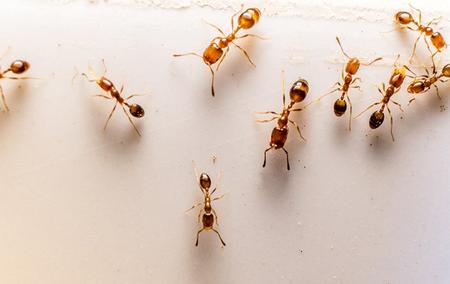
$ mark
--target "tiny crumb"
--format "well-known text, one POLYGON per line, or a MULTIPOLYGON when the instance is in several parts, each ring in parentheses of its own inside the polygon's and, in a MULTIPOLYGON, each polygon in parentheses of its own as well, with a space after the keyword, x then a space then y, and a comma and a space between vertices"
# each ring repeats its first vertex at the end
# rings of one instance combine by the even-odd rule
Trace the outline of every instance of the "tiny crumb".
POLYGON ((306 166, 304 166, 304 169, 306 169, 306 166))
POLYGON ((303 249, 300 249, 300 253, 302 254, 303 253, 303 249))
POLYGON ((441 105, 440 107, 440 111, 443 112, 447 110, 447 107, 445 105, 441 105))
POLYGON ((215 164, 217 160, 217 156, 216 155, 212 155, 212 160, 214 165, 215 164))
POLYGON ((370 143, 371 148, 373 145, 373 143, 370 143))
POLYGON ((400 116, 400 119, 403 119, 403 116, 400 116))

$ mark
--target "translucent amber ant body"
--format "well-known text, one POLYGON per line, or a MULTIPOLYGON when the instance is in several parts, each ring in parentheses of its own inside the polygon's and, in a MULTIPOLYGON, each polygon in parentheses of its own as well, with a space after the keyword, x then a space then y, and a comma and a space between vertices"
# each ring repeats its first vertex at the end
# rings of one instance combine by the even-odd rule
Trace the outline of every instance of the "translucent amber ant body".
POLYGON ((172 56, 177 57, 191 55, 200 57, 209 68, 212 75, 211 84, 211 92, 212 96, 215 96, 215 91, 214 87, 215 75, 226 56, 229 51, 230 45, 233 45, 239 49, 246 57, 252 66, 256 66, 250 58, 246 50, 234 42, 240 38, 251 37, 262 38, 253 34, 246 34, 241 36, 237 36, 238 31, 242 29, 250 29, 260 20, 261 12, 256 8, 249 8, 242 12, 244 6, 241 6, 241 10, 239 11, 231 17, 231 33, 227 35, 219 28, 212 24, 207 23, 218 30, 221 35, 214 38, 204 51, 202 56, 194 52, 182 54, 175 54, 172 56), (236 26, 234 19, 239 13, 241 13, 238 18, 236 26), (215 72, 214 70, 212 66, 218 62, 215 72))
POLYGON ((290 98, 290 102, 288 106, 286 106, 285 99, 285 90, 284 75, 283 78, 283 110, 279 113, 273 111, 261 112, 258 114, 271 114, 274 116, 270 119, 264 120, 258 120, 258 122, 270 122, 277 119, 277 126, 273 128, 269 145, 270 147, 264 151, 264 157, 263 168, 266 164, 266 156, 268 151, 272 149, 281 149, 285 152, 286 156, 287 164, 287 169, 290 170, 289 156, 288 152, 284 147, 286 141, 289 133, 288 123, 293 124, 296 128, 301 139, 306 140, 301 133, 299 125, 294 121, 289 118, 291 112, 301 111, 305 108, 294 108, 294 105, 303 101, 309 91, 309 86, 307 81, 303 79, 300 79, 294 82, 289 92, 290 98))
POLYGON ((411 13, 404 11, 397 12, 395 15, 396 22, 405 27, 413 31, 419 32, 419 35, 415 41, 412 53, 410 57, 410 62, 415 54, 418 42, 423 35, 424 40, 429 51, 432 55, 432 60, 434 60, 434 56, 439 52, 440 52, 447 47, 446 41, 443 36, 440 32, 434 31, 431 25, 440 21, 440 17, 432 19, 425 25, 422 24, 422 11, 410 5, 412 9, 418 12, 418 21, 415 20, 411 13), (436 51, 433 53, 427 40, 429 38, 436 51), (414 27, 410 27, 411 23, 414 27))
MULTIPOLYGON (((0 79, 21 80, 31 79, 35 79, 36 78, 26 77, 4 76, 8 73, 11 72, 15 74, 22 74, 26 72, 30 67, 30 65, 27 61, 21 60, 15 60, 10 64, 9 68, 3 71, 0 71, 0 79)), ((2 100, 3 106, 5 111, 8 112, 9 110, 3 90, 0 84, 0 93, 2 100)))

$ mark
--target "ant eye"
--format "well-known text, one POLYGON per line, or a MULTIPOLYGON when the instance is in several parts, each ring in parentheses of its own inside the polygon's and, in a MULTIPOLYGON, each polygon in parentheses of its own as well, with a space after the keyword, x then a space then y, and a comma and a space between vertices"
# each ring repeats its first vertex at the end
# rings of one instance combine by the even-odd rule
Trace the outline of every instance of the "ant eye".
POLYGON ((17 60, 12 63, 11 62, 10 68, 12 72, 16 74, 20 74, 25 72, 29 69, 30 65, 28 62, 21 60, 17 60))
POLYGON ((130 113, 135 117, 140 118, 144 116, 145 112, 143 108, 140 105, 136 104, 131 104, 129 108, 130 113))

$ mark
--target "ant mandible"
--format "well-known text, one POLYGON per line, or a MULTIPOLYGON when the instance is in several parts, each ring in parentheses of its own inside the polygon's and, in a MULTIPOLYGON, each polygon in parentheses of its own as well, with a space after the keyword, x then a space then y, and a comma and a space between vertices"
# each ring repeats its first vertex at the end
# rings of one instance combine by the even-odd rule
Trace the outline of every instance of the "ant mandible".
POLYGON ((135 94, 124 98, 121 95, 123 91, 123 85, 119 92, 112 81, 108 79, 104 76, 106 73, 106 66, 103 60, 104 73, 101 77, 97 76, 90 65, 88 66, 89 72, 93 78, 92 80, 86 73, 82 73, 82 77, 83 76, 90 82, 95 82, 103 91, 107 92, 111 96, 102 95, 97 93, 95 96, 111 100, 111 99, 115 100, 115 104, 112 110, 109 115, 104 127, 105 131, 111 118, 119 103, 123 110, 129 121, 138 135, 141 136, 141 134, 127 112, 124 106, 128 107, 130 114, 136 118, 140 118, 144 116, 145 112, 141 106, 137 104, 129 104, 128 100, 139 95, 135 94))
MULTIPOLYGON (((22 60, 14 60, 6 70, 2 71, 0 71, 0 79, 21 80, 31 79, 35 79, 37 78, 27 77, 26 77, 4 76, 8 73, 11 72, 18 75, 24 73, 30 68, 30 64, 26 61, 22 60)), ((0 84, 0 93, 2 100, 3 105, 6 112, 9 112, 9 108, 6 101, 6 97, 5 96, 2 88, 0 84)), ((4 55, 0 57, 4 57, 4 55)))
POLYGON ((270 147, 264 151, 264 157, 263 168, 266 164, 266 155, 269 150, 274 149, 281 149, 285 152, 287 161, 287 169, 290 170, 290 167, 288 151, 284 147, 285 143, 287 139, 289 130, 288 125, 289 122, 293 124, 296 128, 301 139, 306 140, 301 133, 299 126, 296 122, 290 119, 289 118, 290 113, 293 112, 301 111, 306 108, 293 108, 296 103, 299 103, 304 100, 309 90, 308 82, 304 79, 300 79, 293 83, 289 93, 290 97, 290 103, 286 108, 285 90, 285 86, 284 71, 282 77, 282 91, 283 95, 282 99, 283 107, 282 111, 279 113, 273 111, 261 112, 257 114, 271 114, 274 116, 270 119, 264 120, 256 120, 263 123, 270 122, 278 118, 277 126, 273 128, 269 145, 270 147))
POLYGON ((250 29, 258 22, 261 14, 258 8, 249 8, 241 13, 243 6, 241 4, 241 9, 231 17, 231 27, 232 31, 228 36, 218 27, 212 24, 207 23, 219 31, 222 36, 218 36, 213 39, 203 53, 203 55, 200 55, 194 52, 183 54, 175 54, 172 56, 177 57, 191 55, 200 57, 209 68, 212 74, 211 89, 212 96, 215 96, 214 84, 215 74, 219 69, 220 66, 230 49, 229 45, 232 44, 240 50, 246 57, 252 66, 256 67, 245 49, 235 43, 235 40, 247 37, 254 37, 262 39, 264 38, 254 34, 246 34, 241 36, 237 36, 238 31, 241 29, 250 29), (234 19, 240 12, 237 22, 237 26, 235 27, 234 19), (212 65, 218 62, 218 64, 214 72, 212 65))
POLYGON ((319 102, 324 97, 337 91, 342 92, 341 96, 335 101, 334 106, 334 112, 337 117, 341 117, 345 113, 347 109, 347 101, 349 105, 349 130, 351 130, 352 112, 352 104, 350 98, 348 94, 350 88, 355 88, 360 89, 360 86, 354 84, 362 79, 358 77, 353 77, 359 69, 360 65, 368 66, 382 59, 382 57, 377 58, 368 63, 361 63, 359 59, 355 57, 350 57, 344 50, 340 41, 338 37, 335 38, 340 47, 342 54, 349 60, 346 64, 345 68, 342 69, 342 77, 343 83, 339 82, 336 82, 333 87, 338 85, 338 88, 334 89, 318 98, 315 102, 319 102), (344 69, 346 74, 344 76, 344 69))
MULTIPOLYGON (((445 65, 442 69, 441 74, 438 75, 435 65, 433 61, 432 71, 431 75, 427 68, 425 68, 427 75, 418 75, 405 65, 406 69, 414 75, 413 80, 409 85, 407 89, 408 93, 415 95, 427 92, 433 85, 436 90, 436 94, 439 99, 441 99, 438 86, 435 84, 439 81, 444 83, 450 80, 446 80, 442 79, 443 77, 450 78, 450 64, 445 65)), ((415 100, 415 97, 408 102, 410 103, 415 100)), ((410 77, 412 76, 407 76, 410 77)))
POLYGON ((373 107, 381 104, 380 110, 374 112, 370 117, 369 121, 369 125, 371 129, 375 129, 382 125, 384 118, 384 111, 386 107, 390 117, 390 129, 392 140, 395 141, 393 130, 393 116, 388 104, 391 102, 398 106, 401 111, 403 112, 401 105, 397 102, 391 99, 392 96, 400 90, 403 82, 406 76, 406 70, 405 65, 400 67, 396 64, 400 56, 398 56, 394 64, 394 70, 390 78, 389 82, 389 86, 386 88, 384 83, 381 84, 381 90, 378 86, 378 90, 382 96, 381 101, 372 104, 354 118, 358 117, 373 107))
MULTIPOLYGON (((198 221, 200 224, 200 216, 202 220, 203 227, 197 232, 197 236, 195 246, 198 246, 199 238, 200 233, 204 231, 214 231, 218 236, 223 246, 227 246, 226 245, 220 234, 214 227, 214 221, 218 226, 218 219, 216 211, 212 207, 212 202, 222 198, 224 195, 218 197, 212 198, 211 197, 217 189, 217 185, 210 193, 211 184, 211 180, 208 174, 204 173, 198 174, 194 161, 193 160, 194 172, 197 180, 199 184, 199 187, 202 192, 204 196, 204 201, 198 203, 194 205, 185 212, 187 212, 203 204, 203 208, 199 212, 198 217, 198 221)), ((218 179, 220 179, 220 175, 218 179)))
POLYGON ((411 13, 405 11, 401 11, 395 14, 395 18, 396 22, 405 27, 413 31, 417 31, 420 33, 416 40, 414 44, 412 53, 409 60, 411 62, 415 54, 418 42, 422 36, 424 36, 424 40, 428 49, 432 56, 431 57, 434 62, 434 56, 439 52, 440 52, 447 47, 445 40, 441 33, 434 31, 431 25, 440 21, 441 17, 438 17, 431 20, 425 25, 422 24, 422 11, 410 5, 412 9, 418 12, 418 21, 415 20, 411 13), (433 53, 427 40, 427 37, 429 37, 432 44, 436 49, 436 52, 433 53), (408 25, 412 23, 416 27, 414 28, 408 25))

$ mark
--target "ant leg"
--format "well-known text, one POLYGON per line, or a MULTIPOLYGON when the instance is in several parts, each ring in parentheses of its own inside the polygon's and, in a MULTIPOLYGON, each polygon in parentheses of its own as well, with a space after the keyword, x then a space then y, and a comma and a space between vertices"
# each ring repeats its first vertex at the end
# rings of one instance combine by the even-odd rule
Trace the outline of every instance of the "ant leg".
POLYGON ((213 228, 210 230, 213 230, 218 236, 223 246, 227 246, 226 245, 218 231, 213 228))
POLYGON ((349 131, 351 131, 352 119, 352 103, 348 94, 348 91, 346 94, 347 101, 348 99, 349 107, 349 131))
POLYGON ((107 69, 106 64, 104 59, 102 59, 102 63, 104 71, 103 69, 103 75, 102 76, 106 75, 107 71, 107 69))
POLYGON ((15 80, 41 80, 41 78, 31 77, 9 77, 5 76, 2 78, 6 79, 15 80))
POLYGON ((221 196, 216 197, 211 200, 214 201, 215 201, 220 199, 224 197, 225 195, 226 194, 222 194, 221 196))
POLYGON ((282 116, 274 116, 273 118, 264 120, 255 120, 260 123, 265 123, 272 122, 274 120, 279 118, 280 117, 282 116))
POLYGON ((124 106, 121 103, 121 106, 129 121, 132 125, 134 129, 139 136, 141 136, 141 134, 134 123, 133 122, 131 118, 127 112, 124 106))
POLYGON ((283 147, 282 148, 286 154, 287 166, 287 170, 290 170, 289 155, 287 150, 283 147))
POLYGON ((202 192, 204 195, 204 191, 203 189, 200 185, 199 182, 200 176, 199 176, 195 161, 193 159, 192 162, 193 167, 196 180, 196 181, 198 184, 199 188, 202 192))
POLYGON ((112 98, 105 95, 99 94, 94 95, 92 96, 104 98, 109 100, 113 99, 112 98))
POLYGON ((217 26, 204 20, 205 23, 216 29, 224 36, 226 36, 224 32, 217 26))
POLYGON ((256 66, 251 59, 249 55, 245 49, 233 42, 231 43, 239 49, 239 50, 243 52, 243 53, 246 57, 250 63, 253 67, 257 67, 256 66))
POLYGON ((390 109, 387 105, 387 109, 390 117, 390 126, 391 130, 390 128, 391 136, 394 143, 395 141, 395 140, 393 132, 393 117, 390 109))
POLYGON ((269 39, 255 34, 246 34, 238 37, 236 37, 236 39, 240 39, 248 37, 253 37, 263 40, 267 40, 269 39))
POLYGON ((197 236, 197 237, 196 241, 195 246, 198 246, 199 238, 199 234, 206 229, 203 228, 202 229, 198 231, 197 236))
POLYGON ((211 91, 213 98, 215 95, 214 84, 215 78, 215 74, 213 69, 210 64, 207 64, 210 70, 212 75, 211 86, 211 91))
POLYGON ((264 154, 264 158, 263 167, 262 165, 263 169, 266 165, 266 156, 267 152, 273 148, 273 146, 271 146, 271 147, 265 150, 264 154))
POLYGON ((436 17, 429 21, 426 26, 427 27, 431 26, 433 24, 437 24, 442 20, 442 16, 438 16, 440 17, 436 17))
POLYGON ((200 223, 200 218, 204 209, 201 209, 198 215, 198 219, 197 217, 198 220, 198 223, 200 223))
MULTIPOLYGON (((334 89, 324 94, 317 99, 311 102, 306 105, 305 105, 304 109, 305 108, 314 103, 318 103, 320 100, 329 95, 335 92, 340 90, 340 86, 339 88, 334 89)), ((338 82, 334 84, 337 85, 341 86, 342 85, 338 82)), ((294 109, 293 111, 295 111, 294 109)))
POLYGON ((267 111, 265 112, 256 112, 256 114, 268 114, 279 115, 279 114, 273 111, 267 111))
POLYGON ((285 74, 283 69, 282 74, 282 99, 283 109, 285 109, 286 94, 285 93, 285 74))
POLYGON ((375 106, 381 104, 381 102, 378 102, 374 103, 368 107, 363 111, 353 118, 355 119, 357 118, 370 109, 375 106))
POLYGON ((413 98, 409 100, 408 104, 408 108, 409 106, 412 102, 416 100, 416 99, 414 96, 413 98))
POLYGON ((104 126, 104 129, 105 131, 111 118, 116 109, 118 102, 117 100, 112 110, 109 115, 107 120, 104 126))
POLYGON ((351 81, 350 85, 351 85, 357 82, 357 81, 362 82, 361 78, 360 77, 356 77, 351 81))
POLYGON ((434 86, 436 90, 436 94, 440 101, 441 99, 442 101, 442 97, 440 96, 439 89, 437 85, 434 85, 434 86))
POLYGON ((398 106, 401 112, 402 111, 404 114, 404 111, 400 103, 397 102, 393 100, 391 100, 394 104, 398 106))
POLYGON ((202 58, 203 61, 203 57, 200 55, 194 52, 189 52, 191 53, 177 54, 173 54, 173 57, 177 57, 188 56, 193 55, 191 56, 196 56, 202 58))
POLYGON ((219 62, 217 67, 216 70, 217 72, 219 69, 219 68, 224 60, 226 56, 230 49, 228 46, 220 61, 219 62))
POLYGON ((299 134, 302 140, 303 139, 305 142, 306 140, 301 133, 299 126, 295 121, 289 119, 289 123, 290 122, 296 127, 297 131, 299 134))
POLYGON ((240 10, 239 10, 234 14, 232 15, 231 19, 231 23, 232 31, 234 31, 234 19, 238 14, 242 12, 244 6, 242 3, 241 6, 240 10))
POLYGON ((131 98, 140 96, 144 96, 147 94, 134 94, 132 95, 131 95, 125 98, 127 100, 131 99, 131 98))
POLYGON ((413 48, 413 50, 409 59, 410 64, 411 63, 414 56, 415 56, 417 45, 419 41, 422 36, 422 32, 417 38, 414 43, 413 48))
POLYGON ((212 207, 211 210, 215 219, 215 222, 217 226, 219 226, 217 213, 216 212, 212 207))
POLYGON ((0 92, 4 108, 6 112, 9 112, 9 108, 6 101, 6 98, 3 91, 2 87, 0 85, 0 92))
POLYGON ((185 211, 185 213, 190 212, 188 211, 192 210, 197 207, 203 204, 203 202, 200 202, 194 205, 190 208, 185 211))
POLYGON ((417 13, 418 11, 418 16, 419 20, 418 25, 416 22, 416 25, 420 26, 422 22, 422 13, 420 9, 416 8, 411 4, 409 3, 410 8, 416 11, 417 13))
MULTIPOLYGON (((417 74, 408 67, 409 66, 403 65, 404 68, 415 76, 417 77, 417 74)), ((415 78, 414 77, 406 75, 411 78, 415 78)), ((425 70, 427 70, 426 68, 425 70)))

